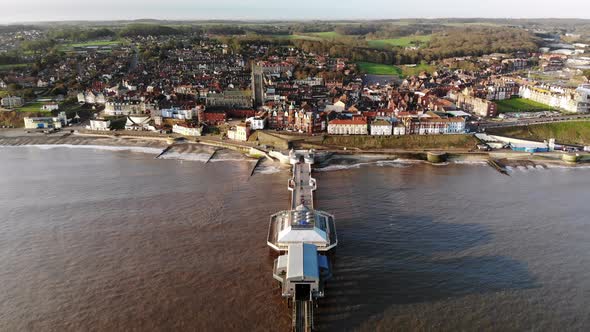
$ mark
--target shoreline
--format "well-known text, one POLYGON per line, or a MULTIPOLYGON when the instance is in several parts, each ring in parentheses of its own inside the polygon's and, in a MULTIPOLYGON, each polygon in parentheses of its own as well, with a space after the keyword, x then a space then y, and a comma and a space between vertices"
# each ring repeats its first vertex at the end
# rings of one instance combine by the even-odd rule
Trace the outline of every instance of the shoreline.
MULTIPOLYGON (((212 159, 216 152, 222 150, 232 150, 239 153, 253 161, 264 157, 266 163, 272 160, 272 164, 282 164, 275 156, 278 151, 274 151, 269 154, 251 145, 197 138, 195 141, 188 139, 170 144, 168 136, 156 136, 152 137, 142 136, 113 135, 77 133, 31 134, 23 135, 22 131, 2 130, 0 134, 0 146, 8 147, 29 146, 38 146, 44 148, 58 147, 85 148, 91 148, 115 151, 132 151, 153 154, 162 159, 175 159, 208 162, 212 159)), ((445 160, 439 163, 431 163, 435 165, 460 164, 486 164, 492 160, 504 169, 521 167, 548 168, 554 166, 575 168, 581 166, 590 167, 590 155, 584 154, 579 163, 569 163, 561 160, 562 152, 530 153, 507 151, 474 152, 470 151, 451 151, 445 153, 445 160)), ((341 150, 327 149, 316 151, 320 157, 317 163, 322 168, 334 165, 334 161, 347 159, 351 161, 365 162, 390 162, 396 160, 401 161, 430 163, 426 160, 427 151, 385 150, 341 150)))

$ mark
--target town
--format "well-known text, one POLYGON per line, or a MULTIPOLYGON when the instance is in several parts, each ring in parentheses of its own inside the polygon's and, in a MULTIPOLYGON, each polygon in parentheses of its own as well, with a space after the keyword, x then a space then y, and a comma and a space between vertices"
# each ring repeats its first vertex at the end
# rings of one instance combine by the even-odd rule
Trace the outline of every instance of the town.
MULTIPOLYGON (((264 141, 257 132, 302 136, 324 136, 354 135, 372 137, 419 135, 459 135, 482 132, 489 128, 541 122, 585 119, 590 111, 589 58, 585 55, 590 49, 588 44, 578 42, 566 44, 563 40, 587 40, 580 36, 551 34, 547 32, 529 31, 538 43, 538 49, 514 49, 479 56, 467 55, 390 66, 354 60, 349 57, 309 49, 307 45, 283 44, 258 38, 238 40, 198 30, 169 35, 164 26, 131 28, 118 40, 111 31, 89 30, 90 42, 69 45, 65 35, 46 40, 51 33, 30 27, 22 31, 9 30, 0 36, 6 43, 6 59, 11 59, 9 46, 27 49, 19 61, 35 61, 29 64, 3 65, 0 69, 1 125, 5 127, 24 127, 28 132, 61 130, 73 125, 77 132, 150 132, 164 135, 173 134, 189 137, 211 136, 234 141, 264 141), (402 75, 387 73, 391 68, 402 69, 402 75), (49 46, 54 50, 45 54, 49 46)), ((423 45, 416 43, 406 47, 404 51, 413 52, 423 45)))
POLYGON ((0 188, 0 248, 3 268, 0 279, 0 326, 7 331, 89 331, 520 331, 589 330, 590 250, 587 195, 590 164, 590 17, 570 0, 548 6, 539 1, 476 3, 462 0, 353 3, 344 1, 285 4, 274 1, 103 1, 97 4, 24 0, 3 5, 0 17, 0 188), (587 18, 537 18, 533 15, 564 17, 582 14, 587 18))

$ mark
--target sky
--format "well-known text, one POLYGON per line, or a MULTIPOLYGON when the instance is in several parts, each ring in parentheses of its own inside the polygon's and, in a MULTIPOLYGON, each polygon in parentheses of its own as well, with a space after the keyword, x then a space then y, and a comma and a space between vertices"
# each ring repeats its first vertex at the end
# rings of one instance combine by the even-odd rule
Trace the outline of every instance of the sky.
POLYGON ((245 19, 249 20, 258 19, 296 20, 305 19, 378 19, 417 18, 471 17, 508 18, 590 18, 590 11, 586 0, 426 0, 367 0, 299 0, 295 1, 275 0, 110 0, 89 1, 68 0, 0 0, 0 24, 24 22, 75 20, 121 20, 147 18, 160 19, 245 19))

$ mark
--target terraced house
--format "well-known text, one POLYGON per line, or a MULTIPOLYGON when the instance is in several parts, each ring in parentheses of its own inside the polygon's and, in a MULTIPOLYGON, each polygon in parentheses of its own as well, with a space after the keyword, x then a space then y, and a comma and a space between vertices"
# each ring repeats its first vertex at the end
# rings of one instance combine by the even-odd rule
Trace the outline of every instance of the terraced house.
POLYGON ((328 123, 328 133, 336 135, 368 135, 368 124, 366 118, 362 117, 355 117, 357 118, 345 119, 337 119, 333 120, 328 123))

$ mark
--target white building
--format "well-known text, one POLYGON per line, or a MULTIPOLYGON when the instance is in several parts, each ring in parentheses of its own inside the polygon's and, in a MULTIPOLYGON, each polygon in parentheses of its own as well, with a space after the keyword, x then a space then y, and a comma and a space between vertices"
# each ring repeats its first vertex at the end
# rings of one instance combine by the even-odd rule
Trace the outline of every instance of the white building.
POLYGON ((25 117, 24 120, 25 129, 53 129, 53 130, 62 128, 62 119, 59 117, 25 117))
POLYGON ((406 128, 403 124, 399 124, 393 128, 393 135, 398 136, 405 135, 406 133, 406 128))
POLYGON ((125 130, 140 131, 154 131, 157 129, 150 124, 151 120, 152 119, 148 116, 128 116, 126 121, 125 130))
POLYGON ((325 112, 329 112, 334 111, 338 113, 340 113, 344 111, 346 107, 346 104, 340 100, 332 105, 327 105, 324 110, 325 112))
POLYGON ((260 130, 265 129, 265 128, 267 124, 267 117, 251 117, 247 119, 246 118, 246 123, 250 123, 250 126, 252 130, 260 130))
POLYGON ((366 118, 353 118, 351 119, 338 119, 330 121, 328 125, 328 133, 335 135, 368 135, 368 126, 366 118))
POLYGON ((90 125, 86 127, 86 128, 90 130, 101 131, 109 131, 111 123, 110 120, 96 119, 94 120, 90 120, 90 125))
POLYGON ((59 109, 59 105, 56 103, 47 103, 49 104, 44 104, 41 108, 41 110, 46 111, 52 111, 57 110, 59 109))
POLYGON ((41 79, 40 78, 37 82, 37 87, 40 88, 45 88, 49 86, 49 82, 45 81, 44 81, 41 79))
POLYGON ((168 109, 162 109, 159 111, 163 119, 164 118, 171 118, 181 120, 189 120, 193 119, 196 115, 196 111, 194 109, 184 110, 177 108, 172 108, 168 109))
POLYGON ((78 93, 77 98, 79 103, 84 104, 84 103, 89 104, 101 104, 101 105, 106 103, 106 99, 104 95, 102 93, 94 94, 94 93, 90 91, 86 93, 78 93))
POLYGON ((8 96, 10 97, 5 97, 0 101, 0 105, 5 108, 9 108, 9 109, 13 108, 17 108, 23 106, 24 103, 22 98, 21 97, 13 96, 8 96))
POLYGON ((294 83, 298 85, 302 85, 315 86, 324 85, 324 83, 323 78, 319 77, 314 77, 312 78, 310 77, 306 79, 295 80, 294 83))
POLYGON ((202 135, 202 127, 199 126, 195 127, 190 127, 186 125, 176 124, 174 124, 173 128, 173 132, 176 133, 186 136, 190 136, 197 137, 202 135))
POLYGON ((393 126, 391 122, 387 120, 376 120, 371 123, 370 130, 372 136, 388 136, 392 135, 393 131, 393 126))
POLYGON ((145 114, 151 105, 149 105, 143 102, 136 102, 128 101, 126 102, 109 102, 105 103, 104 114, 108 116, 135 115, 145 114))
POLYGON ((242 124, 239 124, 236 126, 229 129, 227 134, 229 139, 241 141, 247 141, 249 137, 251 132, 250 127, 250 125, 246 123, 242 124))
POLYGON ((583 85, 576 89, 571 89, 552 86, 522 86, 520 90, 520 96, 523 98, 532 100, 536 102, 569 112, 580 113, 586 113, 590 112, 590 85, 583 85))

